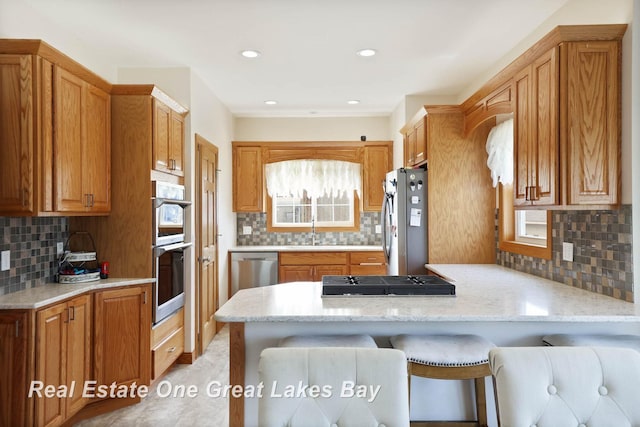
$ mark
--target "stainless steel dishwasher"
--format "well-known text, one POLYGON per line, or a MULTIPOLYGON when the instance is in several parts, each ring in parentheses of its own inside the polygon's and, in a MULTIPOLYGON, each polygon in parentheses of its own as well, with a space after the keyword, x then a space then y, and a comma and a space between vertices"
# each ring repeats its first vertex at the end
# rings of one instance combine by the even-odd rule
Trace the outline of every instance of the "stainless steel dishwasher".
POLYGON ((232 295, 241 289, 278 284, 278 252, 231 252, 231 291, 232 295))

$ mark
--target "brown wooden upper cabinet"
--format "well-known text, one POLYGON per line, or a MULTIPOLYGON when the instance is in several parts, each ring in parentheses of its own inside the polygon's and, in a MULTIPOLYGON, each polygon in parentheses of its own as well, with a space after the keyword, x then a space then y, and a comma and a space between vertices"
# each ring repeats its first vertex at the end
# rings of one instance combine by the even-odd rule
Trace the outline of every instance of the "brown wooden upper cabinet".
POLYGON ((362 142, 329 142, 319 143, 313 142, 275 143, 237 142, 233 141, 233 211, 238 212, 264 212, 266 203, 264 199, 266 186, 264 174, 264 165, 269 162, 299 159, 327 159, 358 162, 362 165, 362 211, 381 211, 383 197, 382 184, 386 174, 392 167, 392 141, 362 142))
POLYGON ((404 142, 404 165, 407 167, 421 166, 427 162, 427 146, 428 142, 427 129, 427 117, 422 110, 401 130, 404 142))
POLYGON ((539 205, 547 206, 562 205, 619 205, 620 183, 619 175, 620 155, 620 68, 619 63, 620 41, 564 42, 547 52, 517 74, 514 80, 515 104, 514 137, 514 202, 516 206, 539 205))
POLYGON ((154 117, 153 168, 158 171, 165 172, 181 177, 184 176, 184 143, 185 139, 184 122, 184 112, 174 110, 158 99, 153 99, 154 117))
POLYGON ((0 189, 0 215, 97 215, 108 214, 110 210, 110 95, 111 85, 80 65, 40 40, 20 40, 0 39, 0 89, 3 101, 0 105, 0 149, 0 179, 3 183, 0 189))

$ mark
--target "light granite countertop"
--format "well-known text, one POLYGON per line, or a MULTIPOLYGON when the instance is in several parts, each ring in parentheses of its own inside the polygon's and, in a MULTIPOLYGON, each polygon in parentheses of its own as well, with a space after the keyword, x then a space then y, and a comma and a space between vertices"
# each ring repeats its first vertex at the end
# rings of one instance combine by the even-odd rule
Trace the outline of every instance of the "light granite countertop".
POLYGON ((286 246, 235 246, 230 249, 229 252, 301 252, 318 251, 318 252, 329 251, 382 251, 382 247, 374 245, 365 245, 361 246, 357 245, 317 245, 313 246, 309 245, 288 245, 286 246))
POLYGON ((91 291, 118 287, 151 283, 155 282, 155 279, 149 278, 110 278, 90 282, 75 284, 67 284, 51 283, 7 294, 0 296, 0 309, 35 309, 91 291))
POLYGON ((342 321, 387 322, 455 321, 562 322, 640 322, 640 305, 627 302, 579 289, 496 265, 428 265, 429 269, 451 280, 456 286, 456 297, 440 296, 369 296, 321 297, 321 282, 297 282, 240 290, 216 312, 216 320, 227 322, 338 322, 342 321))

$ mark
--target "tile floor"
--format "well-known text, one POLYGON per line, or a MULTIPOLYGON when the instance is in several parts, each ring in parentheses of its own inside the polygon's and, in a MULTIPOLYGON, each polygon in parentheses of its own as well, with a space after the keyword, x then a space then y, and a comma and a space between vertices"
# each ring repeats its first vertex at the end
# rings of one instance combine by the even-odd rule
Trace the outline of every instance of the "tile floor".
POLYGON ((183 426, 187 427, 228 427, 228 399, 219 397, 210 397, 207 392, 208 387, 214 380, 224 385, 229 383, 229 339, 228 326, 225 326, 214 338, 203 355, 196 360, 193 365, 177 365, 151 389, 149 395, 138 404, 80 422, 76 427, 101 427, 105 426, 124 427, 134 426, 147 427, 183 426), (188 387, 193 386, 198 389, 195 397, 162 397, 169 389, 169 384, 174 388, 181 385, 188 387))

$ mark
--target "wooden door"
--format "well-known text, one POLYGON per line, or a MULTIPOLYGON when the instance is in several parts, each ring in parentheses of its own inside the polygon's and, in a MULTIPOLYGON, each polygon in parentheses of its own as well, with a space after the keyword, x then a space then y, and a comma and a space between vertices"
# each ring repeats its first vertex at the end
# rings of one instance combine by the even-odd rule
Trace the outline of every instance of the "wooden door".
POLYGON ((33 181, 33 141, 34 137, 33 118, 33 80, 32 57, 28 55, 0 55, 0 124, 0 183, 0 212, 32 212, 34 208, 33 181))
POLYGON ((112 383, 130 385, 134 383, 139 384, 150 384, 151 348, 150 334, 151 330, 151 300, 150 285, 143 285, 102 291, 95 293, 94 356, 94 376, 98 384, 108 384, 112 383))
POLYGON ((202 354, 217 332, 216 322, 214 316, 219 304, 218 265, 217 234, 217 182, 218 148, 196 133, 197 157, 197 163, 196 182, 198 183, 196 207, 197 217, 197 231, 196 254, 198 262, 197 277, 197 283, 199 307, 198 316, 199 344, 199 353, 202 354))
POLYGON ((568 72, 567 85, 567 142, 568 204, 618 204, 620 191, 619 167, 620 161, 620 91, 619 42, 590 42, 567 43, 567 68, 568 72))
POLYGON ((558 47, 552 49, 534 62, 532 66, 532 104, 531 108, 532 118, 532 135, 529 141, 531 145, 529 152, 531 156, 530 186, 535 187, 534 194, 529 194, 533 204, 540 205, 553 205, 559 203, 559 152, 558 129, 559 118, 558 111, 559 70, 558 64, 559 60, 558 47))
POLYGON ((111 205, 110 183, 111 167, 111 140, 110 131, 111 127, 110 112, 110 95, 96 87, 91 85, 87 85, 86 96, 85 123, 86 135, 83 160, 83 166, 85 193, 90 193, 89 210, 96 213, 109 212, 111 205))
POLYGON ((184 144, 185 138, 184 131, 184 117, 180 114, 174 111, 171 111, 170 121, 169 156, 169 167, 172 174, 179 176, 184 176, 184 144))
MULTIPOLYGON (((66 302, 38 311, 36 317, 36 356, 35 381, 42 381, 44 385, 52 385, 58 387, 66 384, 66 363, 67 329, 68 315, 66 302)), ((35 421, 38 426, 56 426, 62 424, 66 415, 66 401, 61 398, 47 398, 43 397, 35 399, 35 421)))
POLYGON ((27 352, 28 340, 28 316, 26 312, 13 311, 9 312, 5 311, 0 316, 0 374, 0 427, 8 427, 30 425, 27 414, 27 369, 29 357, 27 352))
POLYGON ((160 171, 169 172, 169 157, 171 110, 167 105, 156 99, 152 100, 154 105, 153 126, 153 168, 160 171))
POLYGON ((386 174, 392 167, 390 147, 386 146, 367 146, 364 150, 363 173, 363 210, 379 212, 381 209, 384 196, 383 184, 386 174))
POLYGON ((68 211, 75 212, 83 212, 88 202, 88 194, 83 191, 83 182, 82 177, 84 152, 85 148, 84 139, 84 131, 82 127, 82 120, 84 104, 83 95, 84 81, 56 65, 54 69, 54 151, 54 200, 55 204, 54 210, 62 212, 68 211))
POLYGON ((92 325, 91 295, 83 295, 68 302, 68 324, 66 354, 66 385, 75 384, 75 393, 66 400, 66 418, 70 417, 81 409, 89 402, 89 398, 84 398, 81 387, 88 380, 92 379, 91 368, 91 347, 92 339, 91 335, 92 325))

